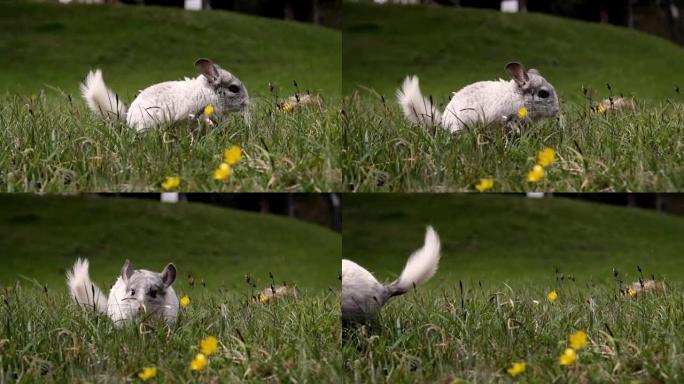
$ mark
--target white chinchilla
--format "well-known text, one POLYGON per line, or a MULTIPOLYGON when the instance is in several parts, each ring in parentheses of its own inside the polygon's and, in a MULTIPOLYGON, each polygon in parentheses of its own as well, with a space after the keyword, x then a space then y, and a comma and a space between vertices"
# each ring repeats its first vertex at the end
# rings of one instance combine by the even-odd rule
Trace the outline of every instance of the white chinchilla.
POLYGON ((195 64, 200 76, 177 81, 169 81, 153 85, 141 91, 128 108, 104 83, 100 68, 89 72, 84 82, 80 86, 82 95, 91 111, 105 117, 112 117, 125 122, 129 126, 139 131, 165 123, 178 121, 194 116, 200 116, 208 105, 212 106, 215 114, 219 115, 223 113, 241 111, 248 107, 249 101, 248 91, 238 78, 207 59, 198 59, 195 64))
POLYGON ((383 285, 368 271, 354 262, 344 259, 342 261, 342 324, 361 323, 374 317, 381 308, 390 298, 407 293, 410 289, 419 285, 430 279, 436 272, 440 256, 440 239, 432 227, 428 226, 423 247, 413 253, 408 260, 399 278, 388 284, 383 285))
POLYGON ((135 318, 138 314, 156 316, 162 318, 170 325, 175 323, 179 306, 179 301, 174 290, 171 286, 176 277, 176 269, 172 262, 168 264, 161 273, 144 270, 133 270, 128 259, 124 264, 119 277, 110 291, 108 299, 90 279, 89 274, 89 260, 79 258, 71 270, 67 272, 67 282, 71 295, 77 303, 84 307, 94 309, 109 316, 116 326, 121 326, 124 322, 135 318))
POLYGON ((430 126, 440 125, 454 133, 466 127, 478 123, 488 123, 515 115, 523 107, 527 109, 529 118, 546 117, 554 117, 559 111, 559 101, 554 88, 537 70, 533 69, 526 71, 522 64, 514 62, 509 64, 504 68, 513 80, 485 81, 477 82, 467 86, 454 93, 443 114, 431 103, 430 99, 424 97, 421 93, 417 76, 410 76, 406 78, 401 89, 397 89, 397 98, 407 119, 414 123, 430 126))

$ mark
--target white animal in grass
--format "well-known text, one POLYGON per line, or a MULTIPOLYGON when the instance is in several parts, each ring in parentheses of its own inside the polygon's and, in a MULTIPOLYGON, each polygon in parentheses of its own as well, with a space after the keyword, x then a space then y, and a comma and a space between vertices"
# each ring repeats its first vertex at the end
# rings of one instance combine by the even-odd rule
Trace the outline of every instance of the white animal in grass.
POLYGON ((413 253, 408 260, 399 278, 388 284, 382 284, 369 272, 358 264, 346 259, 342 259, 342 323, 357 323, 372 319, 390 298, 407 293, 410 289, 427 281, 436 273, 440 256, 440 240, 433 228, 429 226, 426 232, 423 247, 413 253))
POLYGON ((465 127, 480 123, 488 123, 517 115, 521 108, 526 108, 528 117, 532 119, 540 117, 552 117, 557 115, 559 111, 559 102, 554 87, 535 69, 525 70, 522 64, 514 62, 507 64, 505 68, 512 80, 486 81, 476 82, 461 89, 453 94, 444 112, 440 112, 432 103, 429 98, 424 97, 420 91, 418 76, 408 76, 405 80, 401 89, 396 90, 398 101, 406 118, 413 123, 428 126, 435 126, 439 125, 453 132, 459 131, 465 127))
POLYGON ((117 326, 122 325, 125 321, 133 319, 139 315, 144 316, 159 317, 163 319, 169 324, 175 323, 179 306, 179 301, 172 286, 176 276, 176 269, 172 262, 168 264, 161 273, 144 270, 133 270, 128 260, 124 263, 120 275, 111 290, 108 297, 92 282, 89 276, 89 260, 79 258, 71 270, 67 272, 67 282, 71 295, 76 302, 86 308, 93 309, 101 313, 108 315, 117 326))
POLYGON ((244 111, 249 105, 249 96, 247 90, 240 80, 232 74, 207 59, 198 59, 194 64, 200 76, 177 81, 168 81, 153 85, 141 91, 128 108, 105 84, 100 69, 89 72, 84 82, 80 86, 82 95, 91 111, 104 117, 112 117, 122 121, 138 131, 166 123, 187 119, 196 116, 202 116, 206 107, 211 105, 215 114, 220 115, 227 112, 244 111))

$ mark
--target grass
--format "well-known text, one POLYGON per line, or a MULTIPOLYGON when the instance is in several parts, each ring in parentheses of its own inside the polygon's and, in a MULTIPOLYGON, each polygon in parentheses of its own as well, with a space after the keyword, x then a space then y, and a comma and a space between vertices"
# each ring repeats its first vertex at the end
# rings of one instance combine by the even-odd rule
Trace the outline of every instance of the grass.
POLYGON ((345 3, 345 43, 343 49, 344 103, 342 168, 344 189, 351 191, 472 191, 481 178, 494 178, 494 191, 678 191, 684 187, 683 162, 684 97, 673 87, 684 82, 682 76, 667 69, 684 60, 684 50, 662 39, 624 29, 533 14, 513 15, 481 10, 426 7, 378 6, 345 3), (432 95, 443 111, 452 92, 472 82, 503 76, 503 65, 515 59, 539 69, 556 88, 562 101, 559 119, 543 120, 527 124, 520 135, 505 135, 499 124, 479 125, 454 136, 442 129, 432 130, 412 125, 405 121, 394 99, 394 92, 406 74, 419 74, 423 93, 432 95), (558 160, 541 184, 528 183, 525 177, 534 164, 536 153, 546 147, 556 149, 558 160), (592 111, 595 102, 612 96, 636 97, 636 110, 609 111, 606 115, 592 111))
POLYGON ((193 276, 196 287, 203 281, 210 291, 244 289, 247 274, 260 290, 272 284, 268 273, 273 273, 276 284, 286 281, 303 289, 326 290, 339 284, 337 279, 341 247, 341 236, 328 229, 289 218, 234 210, 194 203, 162 204, 153 200, 106 198, 95 196, 73 196, 6 194, 0 196, 0 246, 2 250, 4 267, 0 269, 0 286, 12 286, 14 281, 36 281, 59 293, 66 290, 65 273, 78 257, 87 257, 91 262, 91 276, 104 290, 113 283, 125 259, 130 259, 134 267, 160 271, 167 262, 174 262, 179 272, 175 287, 181 290, 190 290, 188 276, 193 276))
POLYGON ((343 256, 367 268, 382 282, 392 281, 401 271, 410 253, 421 246, 426 224, 432 224, 441 237, 442 249, 439 269, 431 281, 404 296, 392 299, 369 325, 351 329, 341 348, 347 383, 375 383, 556 382, 577 383, 598 382, 681 382, 684 363, 682 277, 680 258, 684 245, 680 235, 684 227, 682 218, 639 209, 610 206, 562 198, 530 199, 513 195, 415 194, 348 194, 343 196, 343 256), (578 353, 578 362, 571 367, 560 367, 557 359, 567 346, 567 335, 583 329, 589 337, 589 345, 578 353), (668 283, 667 291, 629 298, 619 291, 631 283, 653 276, 668 283), (512 362, 526 362, 526 372, 512 380, 506 371, 512 362), (554 288, 560 297, 552 304, 545 295, 554 288))
POLYGON ((338 295, 331 292, 306 293, 298 300, 283 300, 263 305, 251 298, 253 292, 246 288, 229 292, 197 286, 194 290, 185 291, 191 298, 190 306, 181 310, 177 324, 171 327, 149 320, 130 324, 122 329, 114 329, 108 318, 77 308, 63 291, 45 290, 20 283, 3 289, 0 316, 0 337, 3 353, 0 380, 25 383, 102 382, 138 381, 137 374, 142 368, 152 366, 157 368, 157 377, 151 382, 242 382, 249 383, 272 382, 340 382, 341 364, 339 341, 338 295), (200 340, 211 335, 219 339, 219 348, 203 371, 193 373, 188 367, 197 352, 200 340))
POLYGON ((58 192, 84 191, 158 191, 166 177, 181 176, 180 189, 186 191, 328 191, 340 189, 341 173, 339 159, 340 50, 341 35, 338 31, 297 23, 279 21, 225 12, 187 12, 177 9, 153 7, 64 5, 19 1, 0 3, 0 26, 5 32, 0 39, 0 64, 4 69, 0 77, 0 190, 7 192, 24 191, 58 192), (170 124, 140 135, 120 123, 103 121, 91 115, 78 95, 78 85, 90 68, 101 67, 108 85, 129 105, 138 90, 155 83, 194 75, 193 61, 198 57, 209 57, 244 81, 253 102, 249 122, 237 115, 225 116, 213 130, 190 121, 170 124), (213 181, 213 172, 220 163, 223 150, 234 143, 244 149, 244 159, 228 183, 213 181), (307 93, 320 94, 324 104, 287 113, 277 110, 276 104, 291 95, 307 93))
POLYGON ((673 284, 667 294, 647 294, 635 299, 623 296, 614 285, 593 283, 583 278, 573 281, 555 281, 550 277, 536 283, 465 285, 462 290, 455 284, 440 289, 426 288, 396 299, 385 307, 371 328, 365 327, 354 330, 343 345, 342 353, 349 383, 376 382, 408 383, 419 382, 463 383, 468 382, 556 382, 575 383, 598 382, 652 382, 673 383, 681 381, 684 364, 683 344, 684 306, 680 284, 673 284), (585 330, 589 340, 587 347, 577 352, 578 360, 574 365, 566 367, 558 365, 558 358, 568 345, 568 336, 578 330, 585 330), (512 380, 505 370, 513 363, 522 361, 527 364, 526 371, 512 380), (546 294, 552 287, 559 291, 559 299, 553 303, 546 301, 546 294))

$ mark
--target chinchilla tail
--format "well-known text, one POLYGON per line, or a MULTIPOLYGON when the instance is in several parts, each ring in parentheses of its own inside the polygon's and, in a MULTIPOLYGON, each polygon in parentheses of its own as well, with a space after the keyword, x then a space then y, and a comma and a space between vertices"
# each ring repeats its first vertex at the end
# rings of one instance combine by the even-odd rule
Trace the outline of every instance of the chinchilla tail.
POLYGON ((422 95, 419 85, 419 80, 417 76, 407 76, 401 88, 397 90, 396 95, 405 117, 412 123, 427 126, 436 126, 441 124, 442 114, 433 104, 430 100, 422 95))
POLYGON ((86 308, 91 308, 96 310, 101 313, 107 313, 107 298, 97 286, 90 280, 89 273, 89 264, 88 260, 79 258, 75 263, 72 269, 68 271, 66 275, 70 293, 74 300, 80 305, 86 308))
POLYGON ((388 285, 387 288, 391 296, 396 296, 401 295, 407 292, 412 288, 424 283, 428 280, 436 273, 440 257, 440 252, 441 246, 439 237, 432 227, 428 226, 426 231, 424 243, 423 247, 417 250, 411 255, 398 279, 388 285))
POLYGON ((80 88, 82 96, 85 100, 90 110, 99 115, 105 117, 113 117, 121 121, 126 121, 127 107, 119 98, 116 94, 106 87, 100 68, 88 73, 84 82, 80 84, 80 88))

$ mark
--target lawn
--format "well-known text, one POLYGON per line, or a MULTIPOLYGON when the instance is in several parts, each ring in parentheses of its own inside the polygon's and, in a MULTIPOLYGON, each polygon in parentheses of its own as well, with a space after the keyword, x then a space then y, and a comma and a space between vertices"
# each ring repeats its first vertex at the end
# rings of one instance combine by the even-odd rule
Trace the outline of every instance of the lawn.
POLYGON ((462 383, 469 382, 678 382, 682 380, 684 312, 681 257, 684 246, 681 236, 684 224, 681 218, 639 209, 616 207, 561 198, 533 199, 512 195, 380 195, 344 195, 343 256, 367 268, 381 281, 388 282, 397 277, 411 252, 421 246, 426 224, 432 224, 442 239, 442 253, 439 268, 433 280, 404 296, 392 299, 370 325, 352 329, 342 348, 348 383, 377 382, 407 383, 420 382, 462 383), (588 335, 588 345, 577 352, 577 361, 569 366, 559 366, 559 357, 568 346, 568 336, 580 329, 588 335), (631 283, 652 277, 665 282, 668 290, 629 296, 622 292, 631 283), (526 362, 526 371, 512 380, 506 370, 515 362, 526 362), (559 294, 553 303, 546 296, 553 289, 559 294))
POLYGON ((5 32, 0 38, 0 149, 0 191, 158 191, 167 177, 181 177, 180 190, 189 191, 327 191, 339 188, 341 178, 339 112, 341 81, 340 53, 341 33, 330 29, 225 12, 186 12, 180 9, 151 7, 64 5, 18 1, 0 3, 0 26, 5 32), (137 91, 157 82, 195 76, 194 60, 199 57, 209 57, 241 79, 249 91, 253 104, 248 118, 235 114, 221 118, 215 128, 193 121, 170 124, 138 134, 121 123, 101 120, 89 113, 79 95, 78 85, 90 68, 102 68, 106 83, 129 105, 137 91), (213 180, 213 173, 220 163, 224 149, 236 144, 243 149, 243 159, 227 182, 213 180), (285 112, 277 106, 290 95, 320 94, 322 103, 285 112))
POLYGON ((343 55, 344 99, 342 168, 344 189, 354 191, 475 191, 474 186, 483 178, 493 178, 495 191, 678 191, 684 187, 684 140, 684 97, 679 89, 684 77, 672 69, 684 60, 684 50, 662 39, 619 28, 532 14, 518 15, 459 8, 380 6, 344 4, 345 20, 343 55), (561 101, 559 118, 524 123, 521 134, 505 134, 500 124, 479 125, 458 134, 415 126, 405 121, 393 95, 405 75, 418 74, 424 95, 432 95, 442 111, 451 93, 472 82, 505 77, 503 66, 514 59, 537 69, 556 87, 561 101), (557 160, 541 183, 528 183, 527 174, 534 164, 537 152, 546 147, 556 150, 557 160), (634 97, 636 108, 602 112, 595 111, 596 101, 619 96, 634 97))

